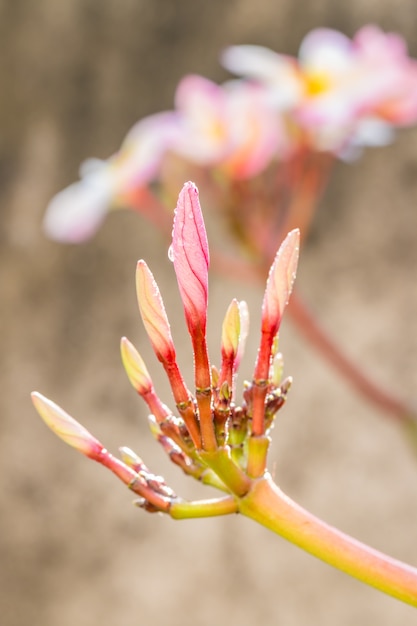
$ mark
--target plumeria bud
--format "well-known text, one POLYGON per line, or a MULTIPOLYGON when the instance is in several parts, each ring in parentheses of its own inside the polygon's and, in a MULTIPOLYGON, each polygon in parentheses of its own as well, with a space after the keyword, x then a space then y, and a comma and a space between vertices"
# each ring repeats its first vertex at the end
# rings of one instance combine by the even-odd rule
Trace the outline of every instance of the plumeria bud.
MULTIPOLYGON (((211 374, 206 341, 206 327, 207 317, 209 250, 206 231, 199 201, 197 188, 192 182, 188 182, 183 187, 179 195, 177 206, 175 212, 171 246, 169 254, 173 262, 184 310, 187 325, 193 345, 196 395, 199 415, 199 428, 201 436, 202 445, 205 450, 213 450, 217 446, 212 422, 211 407, 211 374)), ((190 431, 193 439, 197 443, 196 434, 190 431)), ((187 418, 188 423, 192 426, 191 421, 187 418)))
POLYGON ((136 472, 144 471, 145 469, 147 472, 148 469, 140 457, 133 451, 128 447, 124 446, 119 448, 120 453, 122 461, 129 467, 133 469, 136 472))
POLYGON ((162 433, 159 425, 154 415, 150 414, 148 417, 148 422, 151 433, 155 439, 159 439, 158 438, 162 433))
POLYGON ((239 304, 237 300, 233 299, 227 310, 222 326, 221 347, 222 353, 228 358, 232 358, 234 359, 237 353, 239 345, 240 329, 240 321, 239 304))
POLYGON ((175 361, 175 350, 171 334, 170 327, 161 295, 157 284, 152 274, 145 261, 141 260, 137 263, 136 279, 137 295, 139 307, 143 322, 153 348, 158 358, 163 363, 175 361))
POLYGON ((129 379, 132 385, 140 395, 144 395, 152 389, 152 381, 145 364, 141 356, 131 342, 124 336, 121 340, 121 353, 122 361, 129 379))
POLYGON ((221 386, 219 392, 219 399, 222 401, 226 401, 226 402, 230 401, 231 397, 231 392, 230 387, 227 381, 224 381, 221 386))
POLYGON ((187 182, 180 193, 175 213, 171 248, 170 252, 174 265, 180 292, 184 307, 187 324, 192 337, 197 328, 204 336, 206 327, 208 292, 208 279, 209 253, 207 237, 199 200, 197 187, 191 182, 187 182))
POLYGON ((213 389, 217 388, 218 386, 220 375, 218 368, 214 365, 211 365, 211 375, 212 385, 213 389))
MULTIPOLYGON (((168 320, 158 286, 146 263, 142 260, 137 263, 136 279, 138 303, 142 319, 154 350, 157 357, 163 365, 167 373, 175 400, 184 419, 195 443, 199 443, 200 439, 196 417, 191 401, 189 392, 186 387, 176 361, 176 354, 168 320)), ((161 418, 166 409, 159 400, 154 396, 159 405, 158 409, 161 418)), ((150 409, 155 413, 155 406, 150 409)))
POLYGON ((66 443, 91 459, 96 460, 104 449, 102 444, 86 429, 60 407, 44 396, 37 392, 33 392, 31 395, 33 403, 37 411, 49 428, 66 443))
MULTIPOLYGON (((300 235, 299 230, 295 229, 289 233, 279 248, 269 273, 262 307, 261 340, 254 372, 253 405, 252 431, 255 437, 261 437, 265 435, 265 425, 264 404, 268 381, 270 374, 271 358, 274 353, 274 340, 279 329, 283 313, 289 299, 295 278, 298 258, 300 235)), ((256 467, 256 462, 251 471, 257 472, 262 471, 262 464, 256 467)), ((249 455, 250 460, 257 456, 249 455)))
POLYGON ((298 229, 294 229, 287 236, 281 245, 277 253, 269 273, 262 308, 262 331, 275 336, 279 328, 283 313, 290 296, 295 278, 298 260, 300 237, 300 233, 298 229))
POLYGON ((221 348, 222 361, 219 384, 222 386, 227 380, 228 387, 233 388, 233 381, 236 368, 236 359, 238 352, 241 332, 240 323, 240 315, 239 304, 237 300, 233 299, 227 310, 222 327, 221 348))

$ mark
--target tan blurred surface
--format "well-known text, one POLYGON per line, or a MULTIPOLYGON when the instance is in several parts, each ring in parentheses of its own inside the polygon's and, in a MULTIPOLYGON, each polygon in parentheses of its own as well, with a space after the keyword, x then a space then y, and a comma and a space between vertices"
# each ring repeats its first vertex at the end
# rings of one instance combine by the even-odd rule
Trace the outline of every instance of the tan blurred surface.
MULTIPOLYGON (((217 64, 218 50, 230 43, 262 43, 294 54, 303 35, 314 26, 333 26, 350 34, 369 21, 404 34, 414 57, 417 53, 415 4, 412 0, 338 3, 322 0, 273 3, 265 0, 164 2, 155 0, 71 0, 27 2, 0 2, 1 55, 0 214, 1 357, 0 364, 0 622, 2 626, 189 625, 235 624, 349 626, 417 624, 417 612, 326 566, 248 520, 237 518, 176 522, 132 508, 131 495, 114 478, 59 442, 43 425, 30 405, 29 392, 36 388, 66 408, 114 451, 121 445, 130 445, 182 495, 206 497, 209 493, 180 475, 164 458, 147 429, 146 412, 127 381, 119 357, 119 336, 126 335, 140 348, 167 401, 167 387, 152 356, 137 313, 134 289, 134 269, 137 258, 145 257, 160 282, 187 377, 191 371, 186 334, 164 241, 146 222, 129 213, 112 214, 94 240, 80 247, 64 247, 46 240, 41 231, 41 217, 50 195, 76 178, 78 163, 88 156, 107 157, 117 148, 125 132, 142 115, 171 106, 175 84, 184 73, 197 72, 219 80, 225 76, 217 64)), ((417 191, 417 130, 403 132, 393 147, 370 151, 354 165, 338 165, 301 261, 298 288, 340 343, 384 384, 413 399, 417 381, 417 291, 416 287, 417 191)), ((296 378, 290 397, 276 427, 270 461, 279 484, 297 501, 327 521, 375 547, 417 566, 417 459, 397 425, 355 396, 286 323, 280 336, 288 373, 296 378)), ((256 347, 261 290, 211 276, 210 337, 212 360, 217 361, 221 319, 232 295, 248 301, 251 312, 251 339, 243 369, 247 377, 256 347)))

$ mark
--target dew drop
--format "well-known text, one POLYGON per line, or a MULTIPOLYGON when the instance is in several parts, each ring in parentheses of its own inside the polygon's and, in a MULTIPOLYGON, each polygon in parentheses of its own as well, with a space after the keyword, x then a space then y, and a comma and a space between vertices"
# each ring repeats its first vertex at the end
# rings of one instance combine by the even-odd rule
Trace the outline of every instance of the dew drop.
POLYGON ((174 252, 173 245, 171 244, 168 249, 168 259, 172 262, 174 262, 174 252))

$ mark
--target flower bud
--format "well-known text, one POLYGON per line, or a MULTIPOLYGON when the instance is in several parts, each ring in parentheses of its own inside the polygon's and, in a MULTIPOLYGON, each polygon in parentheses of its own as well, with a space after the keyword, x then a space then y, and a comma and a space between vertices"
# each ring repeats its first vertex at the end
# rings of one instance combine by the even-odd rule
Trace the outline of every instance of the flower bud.
POLYGON ((240 334, 240 323, 239 304, 237 300, 233 299, 227 310, 222 326, 221 347, 222 354, 226 357, 234 359, 238 351, 240 334))
POLYGON ((281 245, 277 253, 269 273, 262 308, 262 331, 275 336, 279 328, 284 310, 288 302, 292 289, 296 274, 298 260, 300 233, 298 229, 294 229, 287 236, 281 245))
POLYGON ((206 327, 208 292, 208 280, 209 252, 206 232, 198 195, 198 190, 193 183, 187 182, 180 193, 175 213, 172 240, 171 252, 180 292, 183 303, 187 325, 191 336, 195 335, 197 328, 204 336, 206 327))
POLYGON ((148 391, 152 389, 152 381, 145 364, 141 356, 131 342, 124 336, 121 340, 121 353, 122 361, 129 379, 132 385, 140 395, 145 395, 148 391))
POLYGON ((133 451, 128 447, 124 446, 119 448, 120 453, 122 462, 132 469, 138 473, 142 471, 148 471, 148 469, 141 458, 133 451))
POLYGON ((94 437, 80 424, 60 407, 50 400, 37 392, 33 392, 31 395, 33 403, 37 411, 49 428, 66 443, 93 460, 97 460, 100 454, 104 450, 102 444, 94 437))
POLYGON ((167 363, 175 361, 175 350, 171 334, 170 327, 161 295, 157 284, 152 274, 145 261, 140 260, 137 265, 136 278, 137 296, 140 311, 145 328, 157 357, 163 363, 167 363))

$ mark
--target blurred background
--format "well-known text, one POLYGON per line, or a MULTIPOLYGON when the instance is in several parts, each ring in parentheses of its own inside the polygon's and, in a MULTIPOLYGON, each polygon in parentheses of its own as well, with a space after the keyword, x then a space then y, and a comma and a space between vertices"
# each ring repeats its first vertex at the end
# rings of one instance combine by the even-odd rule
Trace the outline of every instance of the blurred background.
MULTIPOLYGON (((146 411, 128 382, 119 358, 119 338, 125 334, 139 347, 166 402, 171 398, 142 328, 135 299, 134 275, 136 259, 145 257, 160 284, 187 380, 192 370, 188 339, 164 240, 146 221, 126 211, 111 214, 95 238, 82 246, 65 246, 46 240, 40 228, 44 209, 52 194, 77 179, 79 162, 90 156, 105 158, 114 153, 130 126, 143 115, 172 107, 175 85, 185 73, 197 72, 217 81, 227 77, 217 62, 220 50, 231 43, 256 43, 295 55, 303 35, 319 25, 339 29, 351 37, 360 26, 371 22, 405 37, 412 56, 417 57, 417 12, 414 0, 289 1, 217 0, 59 0, 1 0, 0 5, 0 217, 0 387, 0 605, 2 626, 36 625, 49 626, 94 626, 100 624, 209 626, 213 624, 359 626, 416 623, 416 611, 347 577, 251 522, 237 517, 178 522, 131 507, 132 496, 114 477, 65 446, 46 429, 30 404, 29 393, 36 388, 64 407, 115 452, 119 445, 129 445, 183 497, 209 497, 209 490, 194 484, 168 463, 147 430, 146 411)), ((382 383, 412 400, 417 382, 417 345, 416 341, 417 129, 400 132, 394 146, 367 151, 357 163, 337 165, 301 260, 298 282, 300 292, 341 345, 382 383)), ((270 462, 278 483, 295 500, 330 523, 385 552, 417 566, 417 456, 398 425, 358 398, 286 322, 280 335, 287 371, 295 380, 289 399, 276 424, 270 462)), ((221 320, 232 295, 249 302, 252 331, 241 378, 249 377, 258 339, 261 288, 211 274, 209 334, 212 362, 218 362, 221 320)), ((222 235, 209 223, 210 239, 222 235)))

